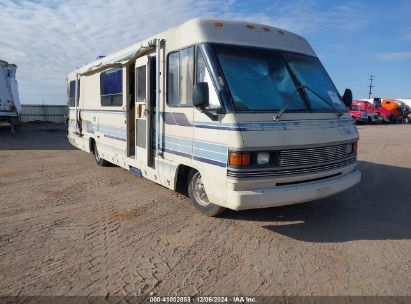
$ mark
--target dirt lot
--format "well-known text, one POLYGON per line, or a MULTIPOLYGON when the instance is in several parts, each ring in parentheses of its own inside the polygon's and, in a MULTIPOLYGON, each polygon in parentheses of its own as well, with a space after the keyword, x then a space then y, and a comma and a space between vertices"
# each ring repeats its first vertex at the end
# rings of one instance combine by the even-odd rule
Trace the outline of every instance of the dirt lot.
POLYGON ((136 295, 153 293, 165 295, 411 295, 411 125, 360 126, 359 168, 363 173, 363 182, 351 190, 330 198, 299 205, 261 210, 224 213, 222 218, 208 218, 197 213, 186 198, 151 182, 135 177, 125 170, 117 167, 102 168, 97 166, 89 154, 72 148, 66 141, 64 130, 51 125, 25 125, 14 137, 7 129, 0 129, 0 295, 136 295))

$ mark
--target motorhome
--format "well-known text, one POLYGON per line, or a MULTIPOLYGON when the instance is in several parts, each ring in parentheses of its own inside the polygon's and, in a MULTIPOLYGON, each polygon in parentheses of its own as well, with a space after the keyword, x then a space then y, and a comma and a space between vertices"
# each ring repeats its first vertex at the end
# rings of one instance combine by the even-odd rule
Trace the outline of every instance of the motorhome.
POLYGON ((17 67, 15 64, 10 64, 6 61, 0 60, 0 123, 5 122, 11 125, 11 129, 14 131, 14 127, 20 123, 20 118, 21 108, 16 77, 16 73, 17 67))
POLYGON ((75 70, 66 76, 69 111, 68 139, 74 146, 93 154, 98 165, 112 163, 173 190, 186 192, 197 209, 208 216, 217 216, 226 208, 238 210, 279 206, 315 200, 346 190, 359 182, 362 174, 356 169, 357 142, 359 137, 354 121, 346 110, 352 101, 352 93, 347 89, 342 98, 314 51, 303 37, 275 27, 246 22, 203 19, 194 19, 75 70))

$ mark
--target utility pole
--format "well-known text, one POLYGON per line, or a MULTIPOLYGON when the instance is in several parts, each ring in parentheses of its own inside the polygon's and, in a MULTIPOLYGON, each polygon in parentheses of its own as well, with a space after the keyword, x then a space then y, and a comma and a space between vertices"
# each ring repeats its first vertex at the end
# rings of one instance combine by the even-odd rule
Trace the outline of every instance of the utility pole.
POLYGON ((369 92, 368 98, 371 99, 371 95, 373 94, 372 91, 373 86, 374 88, 373 83, 374 77, 375 76, 371 75, 369 81, 370 79, 369 92))

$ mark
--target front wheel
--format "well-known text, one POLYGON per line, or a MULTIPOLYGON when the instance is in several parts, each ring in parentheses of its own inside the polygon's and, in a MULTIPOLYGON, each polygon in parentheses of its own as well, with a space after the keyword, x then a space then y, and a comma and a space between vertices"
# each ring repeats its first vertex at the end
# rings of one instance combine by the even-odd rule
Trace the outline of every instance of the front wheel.
POLYGON ((192 170, 189 175, 188 180, 188 193, 191 200, 194 206, 202 213, 208 216, 213 217, 217 216, 224 212, 225 208, 222 207, 209 202, 201 176, 198 171, 192 170))
POLYGON ((108 162, 102 158, 101 157, 99 153, 97 147, 97 145, 94 141, 94 154, 96 162, 99 166, 101 166, 105 167, 109 166, 109 162, 108 162))

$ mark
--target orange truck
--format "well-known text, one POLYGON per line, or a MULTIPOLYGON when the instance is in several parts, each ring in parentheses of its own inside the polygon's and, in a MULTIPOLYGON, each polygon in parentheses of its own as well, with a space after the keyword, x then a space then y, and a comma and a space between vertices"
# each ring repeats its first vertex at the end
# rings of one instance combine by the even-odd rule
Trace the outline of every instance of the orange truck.
POLYGON ((385 99, 381 99, 381 107, 386 110, 390 112, 391 116, 391 120, 394 122, 407 122, 409 121, 410 109, 407 105, 400 101, 395 99, 387 98, 383 98, 385 99))

